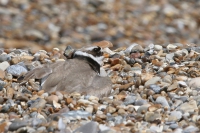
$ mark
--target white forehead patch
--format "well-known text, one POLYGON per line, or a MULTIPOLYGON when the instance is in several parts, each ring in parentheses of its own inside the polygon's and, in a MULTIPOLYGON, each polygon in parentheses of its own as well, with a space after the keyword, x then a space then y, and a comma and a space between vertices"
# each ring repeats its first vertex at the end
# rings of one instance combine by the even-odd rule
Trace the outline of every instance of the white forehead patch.
POLYGON ((105 57, 102 56, 98 57, 94 57, 94 56, 85 52, 80 51, 76 51, 75 54, 76 55, 82 56, 89 57, 95 61, 101 66, 103 65, 103 58, 105 57))

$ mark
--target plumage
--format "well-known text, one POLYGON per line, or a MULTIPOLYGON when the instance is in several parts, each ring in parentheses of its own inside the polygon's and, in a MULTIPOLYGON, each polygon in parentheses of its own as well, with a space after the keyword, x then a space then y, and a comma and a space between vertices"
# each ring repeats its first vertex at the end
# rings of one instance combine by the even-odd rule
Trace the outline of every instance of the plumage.
MULTIPOLYGON (((25 75, 24 80, 26 81, 32 78, 45 80, 42 84, 42 90, 43 88, 46 92, 63 91, 70 93, 74 92, 85 93, 99 97, 106 96, 110 93, 111 89, 111 81, 109 77, 102 77, 99 75, 100 71, 100 65, 102 61, 102 57, 100 57, 101 53, 95 55, 100 55, 98 56, 93 56, 90 52, 90 54, 83 50, 79 50, 77 51, 73 55, 73 57, 69 57, 69 58, 73 58, 65 61, 59 61, 52 64, 49 64, 39 68, 36 68, 25 75)), ((97 50, 97 52, 99 51, 101 50, 97 50)), ((93 50, 88 50, 91 51, 93 50)))

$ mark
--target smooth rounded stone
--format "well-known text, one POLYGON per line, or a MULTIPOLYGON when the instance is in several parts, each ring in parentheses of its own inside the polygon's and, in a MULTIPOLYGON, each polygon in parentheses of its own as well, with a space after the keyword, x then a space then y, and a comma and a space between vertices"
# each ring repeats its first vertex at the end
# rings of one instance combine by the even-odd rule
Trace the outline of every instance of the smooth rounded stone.
POLYGON ((137 99, 139 100, 136 100, 134 105, 139 106, 143 105, 148 104, 147 100, 141 99, 137 99))
POLYGON ((137 113, 141 114, 146 113, 150 105, 143 105, 141 106, 137 109, 137 113))
POLYGON ((125 97, 127 98, 124 100, 124 104, 127 105, 129 105, 134 104, 137 98, 137 96, 133 95, 129 95, 125 97))
POLYGON ((157 96, 156 103, 162 104, 161 105, 164 107, 166 107, 170 108, 169 104, 165 97, 161 96, 159 96, 158 98, 157 96))
POLYGON ((37 128, 37 132, 45 132, 46 131, 46 127, 42 126, 42 127, 37 128))
POLYGON ((33 108, 38 108, 43 109, 45 107, 46 101, 46 100, 39 98, 35 100, 34 100, 30 107, 33 108))
POLYGON ((200 77, 195 77, 197 78, 192 78, 191 80, 187 82, 188 86, 193 89, 200 88, 200 84, 199 80, 200 82, 200 77))
POLYGON ((23 120, 15 120, 9 125, 8 130, 10 131, 14 131, 22 127, 28 126, 29 123, 27 121, 23 120))
POLYGON ((7 68, 7 72, 13 75, 13 76, 17 76, 17 77, 23 74, 27 73, 27 69, 20 65, 16 64, 17 65, 12 65, 7 68))
POLYGON ((87 119, 88 117, 92 116, 92 114, 86 111, 77 110, 75 111, 70 111, 66 113, 61 113, 62 116, 68 118, 69 117, 74 118, 78 118, 79 117, 83 119, 87 119))
POLYGON ((6 61, 3 61, 5 62, 0 63, 0 68, 3 72, 4 71, 11 65, 6 61))
POLYGON ((175 129, 179 127, 177 123, 173 123, 175 124, 171 124, 170 123, 169 128, 174 129, 175 129))
POLYGON ((111 114, 115 112, 116 112, 116 108, 112 107, 113 106, 109 106, 106 108, 106 112, 111 114))
POLYGON ((0 56, 0 62, 9 61, 11 60, 11 56, 7 54, 3 54, 1 55, 0 56))
POLYGON ((195 133, 199 131, 200 131, 199 128, 191 125, 187 127, 183 130, 183 132, 181 133, 195 133))
POLYGON ((58 100, 59 100, 57 95, 51 95, 46 98, 47 103, 52 104, 54 102, 52 101, 58 102, 58 100))
POLYGON ((154 50, 159 51, 163 49, 164 48, 160 45, 154 45, 154 50))
POLYGON ((161 90, 160 86, 153 84, 152 83, 149 87, 149 89, 153 90, 155 93, 160 93, 162 89, 161 90))
POLYGON ((153 122, 157 120, 161 120, 161 115, 159 113, 151 112, 146 112, 145 114, 145 118, 144 119, 148 122, 153 122))
POLYGON ((197 104, 195 100, 191 100, 191 101, 184 103, 177 108, 177 110, 183 111, 184 113, 191 112, 195 112, 193 111, 198 110, 197 104))
POLYGON ((161 81, 161 78, 156 76, 150 79, 146 82, 144 83, 146 84, 143 86, 148 87, 152 84, 155 84, 160 81, 161 81))
POLYGON ((169 44, 167 47, 168 50, 176 50, 176 48, 179 47, 173 44, 169 44))
POLYGON ((124 69, 124 72, 128 72, 131 71, 131 66, 129 64, 126 64, 122 67, 124 67, 123 71, 124 69))
POLYGON ((179 86, 182 87, 187 87, 187 83, 183 81, 178 81, 179 86))
POLYGON ((81 126, 74 131, 73 132, 89 133, 95 133, 99 132, 99 130, 97 122, 90 121, 92 122, 89 122, 81 126))
POLYGON ((85 108, 85 112, 86 111, 90 113, 93 113, 94 108, 92 107, 94 106, 89 106, 85 108))

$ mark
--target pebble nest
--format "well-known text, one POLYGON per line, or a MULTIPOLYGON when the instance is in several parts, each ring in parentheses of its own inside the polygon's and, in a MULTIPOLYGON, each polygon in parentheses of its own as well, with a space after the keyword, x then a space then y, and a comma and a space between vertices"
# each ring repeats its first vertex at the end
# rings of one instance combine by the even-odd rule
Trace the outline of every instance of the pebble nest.
POLYGON ((69 133, 74 132, 93 133, 97 132, 104 133, 122 133, 136 132, 143 133, 166 132, 186 133, 193 132, 199 132, 200 120, 199 110, 200 106, 200 97, 199 93, 200 83, 200 71, 199 67, 200 53, 200 47, 186 46, 180 43, 169 44, 164 46, 151 44, 144 48, 140 45, 134 43, 127 47, 121 47, 114 50, 107 48, 104 49, 104 63, 103 67, 113 82, 111 96, 102 98, 76 93, 69 94, 65 92, 56 92, 49 94, 40 89, 39 81, 32 79, 24 84, 17 83, 17 78, 38 66, 43 64, 55 62, 59 60, 64 60, 62 53, 58 48, 54 48, 51 52, 41 50, 33 54, 26 50, 18 49, 1 49, 0 53, 0 132, 15 132, 19 133, 26 132, 34 133, 47 132, 52 132, 69 133))

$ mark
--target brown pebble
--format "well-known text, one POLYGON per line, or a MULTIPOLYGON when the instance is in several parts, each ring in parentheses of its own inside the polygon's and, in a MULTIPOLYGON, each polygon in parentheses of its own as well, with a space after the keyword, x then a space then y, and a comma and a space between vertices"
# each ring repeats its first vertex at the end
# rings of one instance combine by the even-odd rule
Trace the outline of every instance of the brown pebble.
POLYGON ((58 101, 59 100, 57 95, 51 95, 49 96, 48 96, 46 100, 47 100, 47 103, 52 104, 54 100, 56 104, 58 101))
POLYGON ((112 113, 111 114, 115 112, 116 110, 117 109, 111 106, 108 106, 106 109, 107 114, 108 113, 112 113))

